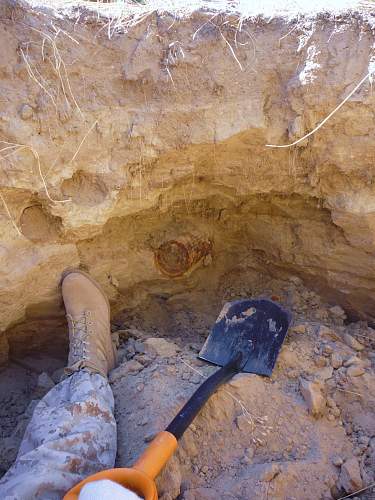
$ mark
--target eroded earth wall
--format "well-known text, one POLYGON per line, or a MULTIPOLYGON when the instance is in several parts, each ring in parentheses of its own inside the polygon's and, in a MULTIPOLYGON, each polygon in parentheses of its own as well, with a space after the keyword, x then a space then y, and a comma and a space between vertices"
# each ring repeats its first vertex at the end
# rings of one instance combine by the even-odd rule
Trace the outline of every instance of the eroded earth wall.
POLYGON ((319 131, 290 149, 267 148, 266 144, 289 144, 315 128, 371 71, 374 54, 374 32, 360 14, 337 17, 324 15, 312 20, 254 19, 240 23, 238 17, 197 13, 187 19, 153 13, 125 32, 108 35, 109 23, 87 11, 71 12, 68 17, 6 1, 0 7, 0 320, 2 361, 6 360, 9 343, 15 350, 38 345, 64 324, 59 288, 60 272, 68 266, 84 265, 104 287, 116 309, 133 308, 152 295, 169 301, 179 296, 194 303, 194 292, 201 291, 198 307, 204 307, 204 297, 214 293, 221 277, 244 261, 258 271, 278 277, 297 276, 355 316, 370 319, 375 316, 375 187, 374 95, 371 75, 319 131))

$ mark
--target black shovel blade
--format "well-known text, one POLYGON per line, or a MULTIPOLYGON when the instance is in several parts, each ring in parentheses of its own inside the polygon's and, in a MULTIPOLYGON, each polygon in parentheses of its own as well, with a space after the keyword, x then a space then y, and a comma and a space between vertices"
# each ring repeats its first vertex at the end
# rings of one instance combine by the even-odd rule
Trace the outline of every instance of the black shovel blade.
POLYGON ((260 375, 271 376, 280 349, 284 340, 291 321, 291 314, 273 301, 265 299, 246 299, 225 304, 212 330, 199 354, 199 358, 220 366, 226 365, 240 350, 244 352, 244 347, 247 346, 246 351, 249 355, 248 360, 241 371, 260 375))

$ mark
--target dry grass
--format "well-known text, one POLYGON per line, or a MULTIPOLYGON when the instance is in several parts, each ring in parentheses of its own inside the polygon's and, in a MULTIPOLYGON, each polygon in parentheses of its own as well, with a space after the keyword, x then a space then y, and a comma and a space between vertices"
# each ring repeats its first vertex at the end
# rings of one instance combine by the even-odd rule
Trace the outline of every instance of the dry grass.
POLYGON ((110 39, 117 32, 123 32, 141 22, 154 13, 163 14, 168 14, 176 20, 184 19, 199 10, 213 15, 212 19, 220 13, 237 16, 242 19, 262 17, 270 19, 277 17, 286 17, 292 19, 298 19, 302 16, 310 16, 322 12, 338 13, 350 10, 359 10, 371 13, 375 4, 375 0, 316 0, 312 2, 308 0, 185 0, 144 0, 145 4, 130 0, 95 1, 85 0, 27 0, 32 7, 48 6, 66 13, 79 13, 89 9, 105 22, 101 30, 106 30, 110 39))

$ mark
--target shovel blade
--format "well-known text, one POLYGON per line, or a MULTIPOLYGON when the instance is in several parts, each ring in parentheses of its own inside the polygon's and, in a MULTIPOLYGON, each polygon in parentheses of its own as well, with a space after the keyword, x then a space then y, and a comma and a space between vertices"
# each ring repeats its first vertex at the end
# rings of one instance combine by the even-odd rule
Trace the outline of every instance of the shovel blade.
POLYGON ((291 319, 291 314, 273 301, 265 299, 258 299, 252 300, 246 299, 225 304, 211 332, 199 354, 199 358, 220 366, 224 366, 237 354, 239 350, 243 351, 245 346, 249 357, 241 371, 260 375, 271 376, 278 354, 286 335, 291 319))

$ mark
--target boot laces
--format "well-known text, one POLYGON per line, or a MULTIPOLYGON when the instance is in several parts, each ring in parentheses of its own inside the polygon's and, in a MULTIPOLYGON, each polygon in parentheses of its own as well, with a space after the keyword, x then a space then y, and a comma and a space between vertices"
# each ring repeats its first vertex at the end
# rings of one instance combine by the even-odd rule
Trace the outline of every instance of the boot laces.
POLYGON ((88 354, 88 342, 89 338, 92 333, 92 328, 93 324, 92 319, 92 315, 91 311, 87 310, 82 315, 75 318, 75 320, 70 314, 68 316, 71 322, 72 328, 71 343, 70 348, 70 352, 73 357, 79 357, 87 360, 88 354))

